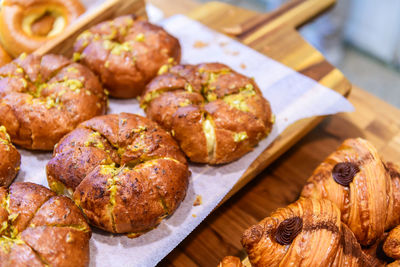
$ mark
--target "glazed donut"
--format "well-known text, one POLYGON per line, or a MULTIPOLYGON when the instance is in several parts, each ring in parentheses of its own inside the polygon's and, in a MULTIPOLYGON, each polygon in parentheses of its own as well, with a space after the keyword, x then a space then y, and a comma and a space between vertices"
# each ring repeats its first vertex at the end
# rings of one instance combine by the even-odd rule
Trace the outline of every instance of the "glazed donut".
POLYGON ((160 27, 154 25, 146 21, 138 20, 131 16, 123 16, 110 21, 103 22, 82 33, 78 38, 74 46, 75 55, 75 59, 80 61, 94 71, 100 78, 102 82, 109 91, 111 96, 119 98, 131 98, 140 95, 144 89, 146 84, 155 76, 162 65, 180 61, 180 46, 179 41, 160 27))
POLYGON ((80 123, 95 116, 105 114, 107 103, 107 96, 96 76, 87 68, 62 56, 52 55, 39 56, 22 54, 19 58, 0 68, 0 124, 6 127, 13 143, 28 149, 39 150, 51 150, 61 137, 72 130, 80 123))
POLYGON ((152 121, 134 114, 121 113, 97 117, 83 123, 59 142, 54 151, 52 160, 47 164, 47 177, 50 188, 59 194, 66 194, 72 196, 75 202, 85 213, 91 224, 112 233, 126 233, 130 237, 134 237, 157 226, 163 218, 174 213, 186 194, 189 172, 185 157, 171 136, 152 121))
POLYGON ((16 57, 24 52, 31 53, 42 45, 47 41, 62 33, 75 19, 85 11, 85 9, 79 0, 3 0, 0 13, 0 38, 5 48, 12 56, 16 57))
POLYGON ((274 118, 268 101, 263 97, 261 92, 253 80, 234 71, 227 66, 219 63, 206 63, 198 65, 177 65, 169 69, 165 68, 166 73, 162 74, 154 79, 147 87, 141 99, 141 105, 145 110, 148 117, 157 122, 165 129, 171 132, 187 156, 194 162, 217 164, 227 163, 235 160, 252 150, 255 145, 271 131, 274 118))
POLYGON ((0 128, 0 186, 9 186, 13 180, 16 176, 20 168, 20 164, 21 158, 19 153, 15 147, 11 143, 10 137, 6 131, 5 127, 1 125, 0 128))
POLYGON ((0 67, 8 63, 12 60, 8 53, 7 53, 3 47, 3 46, 0 45, 0 67))
POLYGON ((62 267, 73 266, 81 267, 88 266, 89 262, 89 240, 91 236, 91 230, 79 208, 69 199, 63 196, 57 196, 50 190, 40 185, 29 183, 13 183, 9 189, 0 186, 0 226, 0 266, 4 267, 19 266, 31 266, 35 267, 56 266, 62 267))

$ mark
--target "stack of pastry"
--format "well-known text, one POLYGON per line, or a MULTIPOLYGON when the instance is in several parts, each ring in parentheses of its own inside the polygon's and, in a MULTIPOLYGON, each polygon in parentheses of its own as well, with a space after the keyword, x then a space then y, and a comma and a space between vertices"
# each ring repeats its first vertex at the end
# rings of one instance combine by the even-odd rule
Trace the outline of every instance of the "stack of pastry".
POLYGON ((400 177, 399 168, 391 162, 384 162, 372 144, 361 138, 345 140, 343 144, 322 163, 318 166, 303 188, 300 199, 287 207, 279 210, 244 232, 242 243, 248 254, 252 266, 380 266, 388 263, 392 266, 398 266, 400 257, 400 199, 400 177), (389 234, 385 232, 393 229, 389 234))

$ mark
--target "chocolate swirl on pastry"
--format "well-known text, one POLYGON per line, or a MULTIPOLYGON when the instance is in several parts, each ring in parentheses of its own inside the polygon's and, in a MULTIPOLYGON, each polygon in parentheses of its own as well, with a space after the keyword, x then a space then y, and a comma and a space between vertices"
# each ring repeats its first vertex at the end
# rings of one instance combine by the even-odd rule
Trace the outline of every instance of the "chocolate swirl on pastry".
POLYGON ((383 162, 375 147, 367 141, 358 137, 357 139, 347 139, 341 146, 319 165, 308 180, 301 194, 304 197, 310 197, 320 199, 328 199, 334 202, 339 208, 341 212, 341 220, 352 230, 360 244, 366 246, 372 245, 385 231, 394 227, 400 223, 400 179, 398 168, 395 164, 383 162))
POLYGON ((344 186, 348 186, 352 182, 354 177, 360 170, 354 163, 348 162, 343 162, 336 164, 334 168, 333 167, 332 175, 335 181, 339 184, 344 186))
POLYGON ((373 258, 363 252, 354 235, 345 224, 340 221, 340 211, 330 200, 318 200, 310 198, 300 198, 299 200, 284 208, 279 209, 270 216, 245 231, 242 238, 242 243, 249 257, 250 261, 253 267, 265 266, 375 266, 376 262, 373 258))
POLYGON ((303 226, 303 220, 299 217, 294 217, 285 220, 281 222, 277 229, 277 231, 275 237, 277 242, 282 245, 287 245, 292 243, 292 242, 301 231, 303 226))

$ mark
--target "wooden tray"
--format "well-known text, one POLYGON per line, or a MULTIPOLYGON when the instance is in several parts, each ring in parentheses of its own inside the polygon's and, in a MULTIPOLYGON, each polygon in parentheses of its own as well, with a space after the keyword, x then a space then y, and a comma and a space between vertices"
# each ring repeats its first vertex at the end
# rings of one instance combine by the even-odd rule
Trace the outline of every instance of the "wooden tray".
MULTIPOLYGON (((328 63, 320 53, 302 39, 295 28, 305 23, 324 10, 334 4, 334 0, 298 0, 293 1, 274 12, 269 14, 261 14, 222 3, 212 2, 204 5, 188 14, 188 16, 201 22, 209 27, 226 34, 230 35, 246 45, 272 58, 334 90, 347 97, 351 90, 351 85, 341 72, 328 63)), ((71 56, 73 42, 82 31, 101 21, 121 15, 134 13, 140 16, 146 16, 143 0, 108 0, 96 13, 70 28, 63 35, 42 47, 34 53, 40 54, 55 53, 71 56)), ((221 203, 225 201, 250 181, 260 172, 286 151, 320 122, 324 117, 313 117, 296 122, 286 129, 252 164, 234 187, 221 203)))
MULTIPOLYGON (((296 0, 290 2, 274 12, 267 14, 261 14, 218 2, 212 2, 205 4, 187 15, 220 32, 230 35, 246 45, 272 58, 334 90, 345 96, 350 93, 351 85, 341 72, 325 60, 323 56, 310 45, 303 40, 296 30, 297 27, 302 25, 334 4, 336 0, 296 0)), ((144 0, 107 0, 97 11, 69 28, 63 35, 49 42, 34 53, 40 54, 53 53, 71 56, 73 43, 79 34, 90 27, 102 21, 126 14, 135 14, 146 18, 144 0)), ((321 121, 323 117, 314 117, 301 120, 288 127, 251 165, 235 186, 221 202, 223 203, 293 145, 321 121)))

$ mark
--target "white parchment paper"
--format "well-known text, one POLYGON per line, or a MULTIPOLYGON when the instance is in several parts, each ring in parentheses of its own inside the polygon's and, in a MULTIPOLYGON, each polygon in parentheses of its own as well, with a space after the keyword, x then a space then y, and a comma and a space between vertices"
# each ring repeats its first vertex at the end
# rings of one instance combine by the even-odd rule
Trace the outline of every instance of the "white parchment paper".
MULTIPOLYGON (((254 78, 265 96, 271 103, 273 111, 276 116, 276 124, 268 138, 260 142, 253 152, 249 153, 236 162, 218 167, 213 167, 206 165, 191 164, 190 168, 192 172, 186 198, 175 213, 170 218, 165 220, 155 229, 135 239, 129 239, 124 236, 112 235, 95 229, 91 241, 91 266, 154 266, 182 241, 216 206, 235 184, 247 168, 257 157, 287 126, 300 119, 312 116, 334 114, 340 112, 352 111, 353 107, 345 98, 333 91, 265 56, 223 35, 217 33, 200 24, 181 15, 177 15, 162 22, 163 26, 180 40, 182 46, 184 63, 217 62, 225 63, 238 71, 254 78), (193 206, 196 195, 201 195, 203 202, 198 206, 193 206), (194 44, 199 41, 204 42, 204 47, 195 49, 194 44)), ((51 157, 51 153, 42 153, 20 150, 22 155, 22 165, 17 181, 32 181, 47 186, 45 171, 45 165, 51 157)), ((144 115, 136 100, 110 100, 110 108, 109 113, 128 112, 144 115)))

